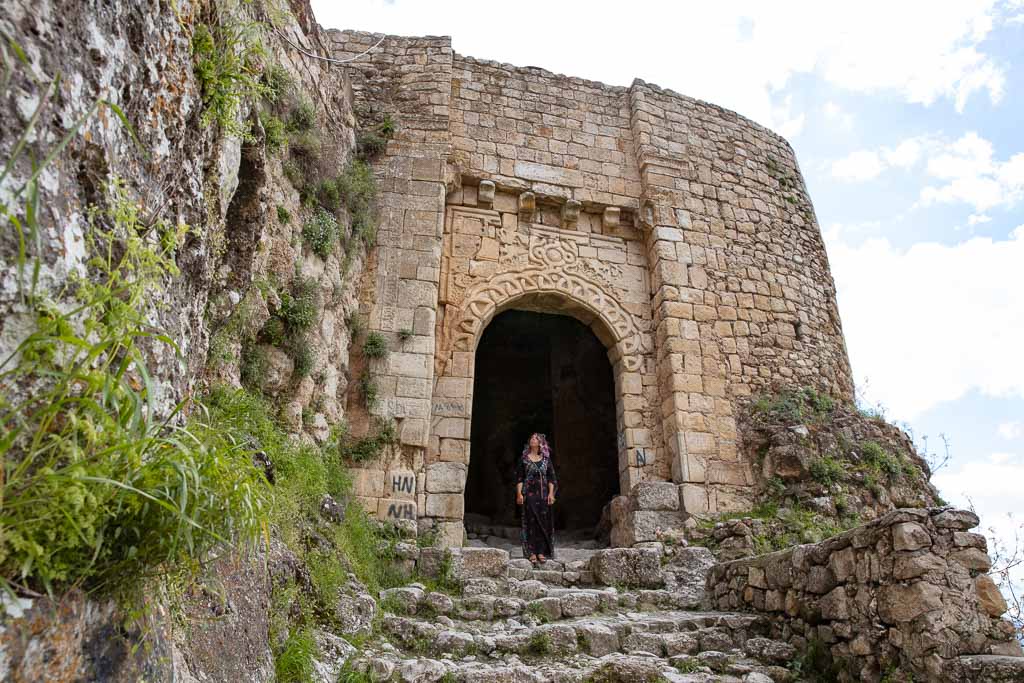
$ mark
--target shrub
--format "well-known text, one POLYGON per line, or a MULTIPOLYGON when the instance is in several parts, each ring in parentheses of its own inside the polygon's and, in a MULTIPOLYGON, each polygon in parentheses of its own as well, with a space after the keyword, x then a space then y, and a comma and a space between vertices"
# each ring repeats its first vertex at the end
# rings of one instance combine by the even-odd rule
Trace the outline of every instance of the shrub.
POLYGON ((316 320, 318 313, 318 308, 316 294, 316 283, 310 279, 304 279, 296 282, 292 292, 282 292, 280 296, 281 300, 280 314, 290 334, 308 329, 316 320))
POLYGON ((268 368, 269 361, 265 352, 259 345, 251 340, 247 340, 242 346, 239 362, 240 380, 243 386, 254 389, 259 388, 268 368))
POLYGON ((291 76, 283 67, 278 64, 272 64, 264 70, 262 80, 265 87, 263 95, 267 101, 275 104, 281 102, 291 90, 293 84, 291 76))
POLYGON ((841 481, 844 475, 844 471, 842 465, 836 460, 829 456, 822 456, 817 458, 811 462, 809 469, 811 475, 814 480, 826 486, 830 486, 841 481))
POLYGON ((0 456, 5 464, 5 476, 0 486, 4 532, 0 542, 0 568, 5 582, 51 592, 74 584, 99 591, 131 592, 140 578, 194 566, 217 546, 256 539, 267 508, 266 483, 239 443, 239 434, 214 421, 201 404, 195 404, 188 422, 181 419, 185 404, 159 415, 153 402, 155 391, 138 338, 173 348, 169 339, 152 325, 151 302, 164 283, 179 275, 173 255, 188 228, 152 220, 117 180, 106 189, 105 209, 91 208, 86 231, 87 273, 71 281, 70 296, 75 306, 60 307, 28 297, 36 316, 34 332, 21 344, 14 365, 0 374, 0 383, 7 393, 0 398, 0 456))
POLYGON ((260 113, 261 124, 264 130, 264 142, 266 149, 270 152, 275 152, 280 151, 287 142, 287 137, 284 124, 280 119, 272 114, 266 113, 260 113))
POLYGON ((295 159, 288 159, 283 164, 282 168, 285 178, 296 188, 302 187, 305 182, 305 175, 300 164, 295 159))
POLYGON ((374 131, 362 131, 357 134, 356 143, 356 148, 358 157, 363 160, 370 159, 378 155, 386 149, 388 140, 374 131))
POLYGON ((294 377, 301 379, 307 377, 311 373, 313 366, 315 360, 309 345, 305 338, 301 338, 292 342, 291 355, 294 365, 293 373, 294 377))
POLYGON ((295 106, 290 113, 288 119, 288 131, 295 133, 306 133, 314 129, 316 125, 316 113, 312 104, 307 101, 302 101, 295 106))
POLYGON ((372 215, 373 207, 376 196, 376 183, 371 168, 363 161, 356 159, 347 166, 345 171, 337 180, 338 185, 345 200, 346 207, 351 218, 353 234, 359 234, 367 245, 371 245, 375 237, 375 227, 372 215))
POLYGON ((532 655, 542 656, 550 653, 552 649, 552 645, 550 635, 544 632, 535 631, 530 637, 527 643, 527 649, 532 655))
POLYGON ((353 440, 344 437, 338 441, 338 452, 343 459, 353 462, 363 462, 377 459, 384 448, 395 443, 397 439, 396 427, 393 421, 381 418, 377 418, 374 432, 362 438, 353 440))
POLYGON ((317 199, 321 205, 332 211, 336 211, 340 205, 340 191, 335 180, 329 179, 321 182, 317 187, 316 193, 317 199))
POLYGON ((382 333, 374 331, 368 334, 365 339, 363 345, 363 353, 367 358, 376 359, 384 358, 388 353, 388 349, 387 342, 382 333))
POLYGON ((205 127, 217 122, 226 135, 251 139, 248 124, 239 120, 242 104, 246 99, 257 98, 268 92, 267 86, 260 81, 259 62, 263 53, 259 40, 258 24, 246 24, 220 21, 216 26, 201 24, 196 26, 192 41, 193 69, 201 88, 203 105, 200 121, 205 127))
POLYGON ((377 404, 379 388, 375 379, 370 373, 365 373, 360 377, 359 384, 359 388, 367 408, 371 409, 377 404))
POLYGON ((264 342, 278 347, 282 346, 286 338, 286 333, 285 324, 278 316, 271 316, 261 329, 258 335, 259 339, 264 342))
POLYGON ((398 331, 398 337, 400 341, 404 343, 410 339, 413 335, 413 330, 409 328, 403 328, 398 331))
POLYGON ((822 394, 811 388, 805 388, 798 391, 787 390, 773 396, 761 396, 752 406, 752 412, 763 419, 788 424, 805 422, 819 423, 827 419, 835 408, 834 400, 829 396, 822 394))
POLYGON ((286 225, 290 224, 291 220, 291 215, 287 208, 281 205, 277 205, 276 210, 277 217, 278 221, 281 225, 286 225))
POLYGON ((337 236, 338 226, 335 217, 323 208, 317 208, 311 217, 306 220, 303 226, 302 235, 305 242, 313 252, 325 260, 330 254, 337 236))
POLYGON ((876 472, 886 474, 891 480, 900 477, 903 473, 903 468, 898 458, 897 458, 884 449, 881 445, 874 441, 867 441, 861 444, 861 449, 862 457, 866 465, 876 472))

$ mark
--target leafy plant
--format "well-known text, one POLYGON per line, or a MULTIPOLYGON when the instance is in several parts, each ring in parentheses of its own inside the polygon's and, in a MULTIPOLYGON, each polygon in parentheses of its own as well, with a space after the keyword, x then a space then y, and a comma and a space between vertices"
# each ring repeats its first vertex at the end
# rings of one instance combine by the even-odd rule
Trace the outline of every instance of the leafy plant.
POLYGON ((367 408, 372 408, 377 404, 379 388, 375 378, 368 372, 362 375, 359 380, 359 389, 367 408))
POLYGON ((311 217, 304 222, 302 234, 304 240, 311 250, 323 259, 327 258, 331 253, 338 231, 337 221, 334 216, 323 208, 317 208, 311 217))
POLYGON ((830 456, 823 456, 814 459, 809 466, 809 470, 811 475, 814 480, 826 486, 830 486, 839 482, 844 476, 844 470, 840 462, 830 456))
POLYGON ((281 300, 280 314, 290 333, 303 331, 311 327, 318 315, 318 307, 316 293, 316 282, 310 279, 301 279, 296 281, 291 292, 282 292, 280 296, 281 300))
POLYGON ((308 101, 300 101, 292 110, 289 115, 287 124, 289 132, 296 133, 305 133, 313 130, 316 126, 316 113, 312 104, 308 101))
POLYGON ((293 87, 293 82, 291 77, 285 68, 280 65, 275 63, 270 65, 263 71, 262 78, 265 89, 264 94, 264 99, 271 103, 279 103, 286 97, 293 87))
POLYGON ((374 331, 369 333, 366 337, 363 344, 363 353, 367 358, 376 359, 380 359, 386 357, 388 353, 388 349, 387 342, 384 336, 379 332, 374 331))
POLYGON ((358 439, 344 438, 338 441, 338 448, 340 456, 344 459, 353 462, 363 462, 377 459, 384 448, 395 443, 398 440, 394 421, 378 418, 373 433, 358 439))
POLYGON ((300 338, 292 341, 290 352, 294 365, 293 369, 294 373, 294 377, 301 379, 306 377, 311 373, 315 360, 311 349, 305 338, 300 338))
POLYGON ((368 246, 374 242, 376 227, 374 223, 372 213, 376 195, 376 183, 371 168, 366 162, 356 158, 346 167, 345 172, 336 180, 340 189, 352 222, 353 234, 358 234, 368 246))
POLYGON ((544 632, 536 631, 531 634, 527 644, 527 649, 529 653, 538 656, 542 656, 550 653, 552 649, 552 644, 550 635, 544 632))
POLYGON ((903 468, 899 460, 875 441, 866 441, 860 444, 861 455, 865 464, 874 471, 879 473, 883 473, 891 479, 899 478, 903 473, 903 468))
POLYGON ((263 112, 259 115, 264 132, 264 143, 268 152, 275 152, 279 151, 284 147, 288 140, 284 122, 273 114, 263 112))
POLYGON ((398 331, 398 337, 400 341, 404 343, 410 339, 413 335, 413 330, 409 328, 403 328, 398 331))
POLYGON ((277 682, 286 683, 306 683, 313 680, 314 670, 313 660, 317 654, 318 650, 312 631, 308 629, 292 631, 275 658, 275 670, 277 682))
POLYGON ((263 49, 260 43, 260 24, 218 20, 214 25, 198 24, 194 32, 192 42, 193 68, 202 92, 203 110, 200 120, 204 127, 216 123, 229 136, 251 139, 248 123, 239 120, 243 102, 249 99, 257 99, 270 91, 260 79, 260 62, 263 56, 263 49))
POLYGON ((276 210, 277 218, 279 223, 283 225, 288 225, 291 221, 291 215, 287 208, 281 205, 277 205, 276 210))
POLYGON ((216 423, 199 403, 191 406, 191 417, 184 423, 185 402, 160 415, 140 338, 173 350, 173 341, 153 327, 148 311, 165 281, 179 274, 172 256, 188 228, 146 218, 142 205, 132 200, 124 184, 115 181, 107 188, 104 208, 91 208, 86 232, 87 274, 75 278, 56 298, 67 306, 30 297, 36 328, 0 366, 0 383, 9 390, 0 400, 0 452, 4 465, 0 568, 6 581, 51 591, 74 584, 97 590, 130 590, 138 579, 197 561, 222 544, 253 540, 261 530, 267 506, 266 483, 235 433, 216 423))

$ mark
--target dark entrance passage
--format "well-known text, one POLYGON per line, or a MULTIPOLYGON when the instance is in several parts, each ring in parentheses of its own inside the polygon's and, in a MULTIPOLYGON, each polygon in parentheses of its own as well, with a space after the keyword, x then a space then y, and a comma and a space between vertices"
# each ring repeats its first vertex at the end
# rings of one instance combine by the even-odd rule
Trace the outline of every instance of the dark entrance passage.
POLYGON ((487 517, 495 525, 518 526, 514 492, 517 459, 531 432, 546 433, 559 480, 554 519, 556 530, 586 530, 597 526, 604 506, 619 492, 616 443, 616 425, 613 376, 605 348, 589 328, 571 317, 522 311, 508 311, 495 317, 483 334, 476 353, 469 470, 465 498, 467 522, 487 517))

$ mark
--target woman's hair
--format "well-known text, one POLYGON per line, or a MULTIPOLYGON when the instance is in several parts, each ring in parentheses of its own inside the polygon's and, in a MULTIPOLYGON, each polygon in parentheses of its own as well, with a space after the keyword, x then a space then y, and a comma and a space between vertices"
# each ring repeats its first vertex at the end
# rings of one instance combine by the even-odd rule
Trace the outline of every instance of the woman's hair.
POLYGON ((545 435, 541 433, 533 433, 527 441, 524 447, 522 454, 523 456, 527 456, 530 451, 530 441, 535 437, 537 437, 539 442, 539 451, 544 458, 550 458, 550 449, 545 435))

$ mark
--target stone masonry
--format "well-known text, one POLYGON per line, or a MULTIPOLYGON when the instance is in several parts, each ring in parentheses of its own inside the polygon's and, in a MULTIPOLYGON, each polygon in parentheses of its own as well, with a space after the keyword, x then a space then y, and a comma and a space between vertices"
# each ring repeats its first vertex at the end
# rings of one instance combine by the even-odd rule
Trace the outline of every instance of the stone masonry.
MULTIPOLYGON (((371 327, 387 335, 393 348, 379 381, 382 397, 376 413, 398 421, 401 447, 393 462, 376 463, 357 477, 357 493, 368 508, 387 518, 393 511, 439 527, 446 544, 461 543, 476 343, 494 315, 511 308, 571 315, 589 326, 607 348, 615 379, 620 491, 627 496, 640 482, 672 482, 676 489, 670 510, 678 517, 744 509, 750 504, 751 466, 738 452, 736 419, 739 404, 753 394, 781 385, 811 386, 837 397, 852 398, 852 382, 824 246, 792 149, 781 137, 734 113, 637 80, 624 88, 456 55, 447 37, 388 38, 349 67, 358 116, 368 124, 386 114, 397 122, 398 132, 374 167, 382 185, 379 245, 361 299, 371 327), (395 482, 414 481, 414 490, 394 491, 395 482)), ((330 31, 336 57, 357 55, 378 42, 380 34, 330 31)), ((643 515, 619 515, 619 543, 647 534, 620 526, 643 515)))
POLYGON ((770 554, 714 565, 707 581, 715 609, 747 610, 771 616, 771 636, 787 641, 802 652, 813 640, 824 644, 835 661, 855 680, 877 680, 887 670, 899 668, 929 681, 985 680, 960 669, 977 660, 963 656, 980 653, 989 658, 1019 658, 1022 652, 1011 623, 1000 618, 1007 606, 989 574, 990 562, 984 536, 969 531, 979 523, 974 513, 946 508, 897 509, 872 522, 819 543, 798 546, 770 554))

